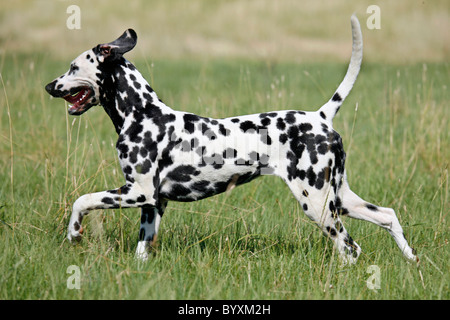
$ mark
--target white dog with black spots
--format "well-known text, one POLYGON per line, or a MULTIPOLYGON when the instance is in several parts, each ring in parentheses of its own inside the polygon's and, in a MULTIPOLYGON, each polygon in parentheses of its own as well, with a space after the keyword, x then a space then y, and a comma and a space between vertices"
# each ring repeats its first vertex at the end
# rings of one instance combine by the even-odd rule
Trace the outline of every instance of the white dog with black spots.
POLYGON ((171 109, 160 100, 135 66, 122 56, 136 45, 137 35, 131 28, 113 42, 99 45, 83 53, 71 63, 70 70, 46 86, 47 92, 55 97, 60 97, 69 102, 69 115, 81 115, 94 105, 101 105, 112 120, 118 135, 117 151, 126 182, 121 188, 83 195, 75 201, 68 229, 68 239, 79 241, 83 232, 82 219, 93 209, 103 209, 141 207, 141 220, 137 256, 145 261, 155 240, 163 213, 169 201, 195 201, 218 194, 250 181, 262 175, 276 175, 284 180, 308 217, 334 242, 343 263, 354 263, 362 251, 344 227, 340 216, 347 216, 372 222, 388 230, 407 259, 416 261, 417 257, 405 238, 400 224, 394 211, 389 208, 378 207, 363 200, 349 189, 344 165, 346 156, 340 135, 332 128, 332 121, 351 89, 358 75, 362 59, 362 35, 358 19, 353 15, 351 21, 353 40, 351 60, 345 77, 329 101, 313 113, 295 110, 270 112, 222 119, 213 119, 171 109))

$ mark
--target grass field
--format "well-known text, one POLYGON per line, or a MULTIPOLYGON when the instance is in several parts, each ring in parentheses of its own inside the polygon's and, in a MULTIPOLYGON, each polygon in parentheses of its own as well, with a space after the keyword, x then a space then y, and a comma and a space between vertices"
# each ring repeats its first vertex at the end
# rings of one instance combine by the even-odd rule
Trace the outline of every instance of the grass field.
MULTIPOLYGON (((0 299, 444 299, 450 299, 449 246, 449 179, 450 140, 448 103, 449 63, 439 56, 424 57, 412 62, 392 61, 383 64, 383 53, 373 61, 365 59, 358 81, 334 121, 334 128, 342 135, 348 156, 346 164, 351 188, 367 201, 395 209, 410 244, 418 251, 420 266, 407 263, 388 232, 368 223, 345 219, 344 225, 363 251, 356 265, 341 267, 329 240, 308 220, 284 183, 275 177, 263 177, 230 192, 194 203, 170 203, 161 223, 157 247, 147 263, 137 262, 133 255, 137 244, 140 214, 138 209, 93 211, 84 221, 86 232, 80 245, 72 246, 66 241, 66 229, 73 202, 82 194, 114 188, 122 185, 124 181, 114 148, 117 137, 111 122, 101 108, 94 108, 81 117, 68 117, 64 101, 50 98, 43 89, 46 83, 66 71, 71 60, 86 47, 79 47, 67 56, 62 52, 53 55, 41 50, 34 52, 17 48, 12 43, 2 48, 0 64, 0 205, 0 299), (367 284, 372 264, 380 269, 379 289, 371 290, 367 284), (69 289, 71 265, 80 270, 80 289, 69 289)), ((224 117, 281 109, 314 110, 329 98, 345 73, 347 65, 340 57, 329 62, 322 59, 300 62, 293 59, 243 58, 241 53, 226 58, 213 56, 203 59, 178 56, 165 58, 162 52, 150 58, 137 54, 132 59, 165 103, 173 108, 213 117, 224 117)), ((350 46, 350 31, 345 31, 344 44, 350 46)), ((339 16, 347 29, 351 10, 348 16, 339 16)), ((89 46, 96 45, 95 34, 90 33, 89 46)))

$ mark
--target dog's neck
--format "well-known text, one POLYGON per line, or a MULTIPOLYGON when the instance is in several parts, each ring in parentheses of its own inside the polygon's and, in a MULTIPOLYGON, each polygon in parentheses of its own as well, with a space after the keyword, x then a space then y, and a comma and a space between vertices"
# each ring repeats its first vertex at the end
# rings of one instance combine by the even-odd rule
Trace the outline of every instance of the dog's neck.
POLYGON ((126 118, 132 113, 136 119, 143 114, 152 114, 152 109, 163 107, 169 109, 157 96, 156 94, 134 65, 125 59, 122 58, 120 62, 116 64, 109 70, 104 70, 105 77, 101 86, 100 98, 100 102, 104 109, 111 119, 115 127, 117 133, 120 134, 126 118))

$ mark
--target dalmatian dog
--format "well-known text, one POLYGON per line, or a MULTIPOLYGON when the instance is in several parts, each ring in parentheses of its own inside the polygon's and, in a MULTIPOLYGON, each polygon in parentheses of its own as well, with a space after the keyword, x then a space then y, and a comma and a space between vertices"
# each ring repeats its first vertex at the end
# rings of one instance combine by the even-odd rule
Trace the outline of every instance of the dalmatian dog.
POLYGON ((95 105, 101 105, 112 121, 118 135, 116 147, 126 183, 117 189, 87 194, 80 197, 74 202, 68 229, 68 240, 80 242, 83 231, 82 220, 91 210, 139 207, 141 211, 141 222, 136 253, 138 258, 146 260, 154 243, 162 217, 168 201, 195 201, 216 195, 248 182, 262 175, 276 175, 283 179, 307 215, 333 242, 343 263, 355 263, 361 252, 360 247, 347 232, 341 220, 342 215, 371 222, 387 230, 395 240, 405 257, 410 260, 417 261, 414 250, 409 246, 393 209, 380 207, 363 200, 349 188, 344 167, 346 156, 340 135, 332 128, 332 121, 351 89, 358 75, 362 59, 362 35, 358 19, 353 15, 351 19, 353 42, 350 64, 342 82, 329 100, 314 113, 295 110, 277 111, 219 119, 213 119, 185 112, 176 111, 164 104, 133 64, 122 56, 135 47, 138 38, 134 30, 129 29, 113 42, 101 44, 83 53, 72 62, 67 72, 47 85, 45 89, 51 96, 63 98, 69 103, 68 111, 69 115, 81 115, 95 105))

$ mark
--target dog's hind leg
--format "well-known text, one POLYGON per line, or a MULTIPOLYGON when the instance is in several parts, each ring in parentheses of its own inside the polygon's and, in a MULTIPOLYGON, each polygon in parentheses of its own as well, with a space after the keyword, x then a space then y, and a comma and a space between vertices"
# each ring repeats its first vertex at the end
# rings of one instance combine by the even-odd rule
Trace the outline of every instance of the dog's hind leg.
POLYGON ((337 212, 342 215, 347 215, 352 218, 368 221, 373 223, 385 229, 389 232, 396 242, 405 257, 412 261, 419 261, 415 254, 415 250, 410 247, 404 235, 403 230, 393 209, 389 208, 380 207, 367 202, 362 199, 352 191, 351 191, 345 178, 338 199, 338 204, 336 202, 337 212))
POLYGON ((296 198, 299 202, 306 215, 322 230, 323 234, 331 239, 334 243, 339 253, 339 256, 343 264, 354 264, 361 253, 361 249, 348 233, 336 212, 334 206, 335 198, 333 189, 330 185, 319 190, 314 187, 308 186, 304 188, 304 184, 298 181, 294 180, 287 183, 296 198))
POLYGON ((145 205, 141 208, 141 221, 139 235, 139 240, 138 245, 136 251, 136 257, 141 260, 147 260, 149 253, 151 249, 155 244, 160 222, 167 204, 167 201, 163 201, 155 206, 145 205))

